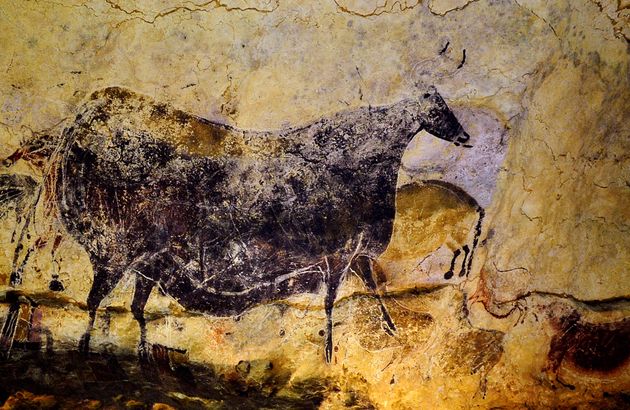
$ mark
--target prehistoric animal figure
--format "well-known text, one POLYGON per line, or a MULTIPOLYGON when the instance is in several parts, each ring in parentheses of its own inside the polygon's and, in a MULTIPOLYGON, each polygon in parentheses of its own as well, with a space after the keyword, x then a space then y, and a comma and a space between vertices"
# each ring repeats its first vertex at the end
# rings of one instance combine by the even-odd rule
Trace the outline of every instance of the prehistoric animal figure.
POLYGON ((46 338, 46 353, 49 354, 53 351, 53 339, 50 330, 42 325, 42 312, 37 303, 27 296, 22 294, 19 291, 11 290, 6 292, 5 300, 9 305, 9 309, 5 318, 0 335, 0 359, 6 359, 10 356, 12 349, 19 348, 31 350, 40 350, 42 346, 42 337, 46 338))
POLYGON ((401 179, 406 183, 399 187, 396 195, 396 220, 393 237, 386 253, 379 259, 385 269, 397 271, 396 276, 391 283, 395 286, 417 285, 419 271, 425 272, 424 281, 443 283, 445 279, 452 284, 471 273, 475 253, 481 240, 480 236, 484 227, 486 211, 490 206, 497 191, 497 183, 507 151, 509 136, 503 123, 490 112, 480 109, 467 111, 467 122, 475 126, 474 146, 464 150, 456 148, 445 141, 433 138, 426 133, 420 133, 409 146, 401 171, 401 179), (447 259, 446 249, 452 251, 451 258, 447 259), (432 267, 440 265, 441 269, 434 272, 432 267))
MULTIPOLYGON (((0 177, 0 218, 4 218, 10 210, 14 211, 16 215, 17 223, 11 237, 11 242, 17 242, 12 265, 11 284, 16 284, 17 280, 16 275, 20 275, 23 268, 31 254, 35 251, 35 245, 29 248, 22 264, 18 265, 18 259, 23 249, 23 245, 24 239, 27 235, 29 225, 34 216, 34 202, 37 202, 40 190, 38 190, 38 184, 33 178, 27 175, 17 174, 2 174, 0 177)), ((12 163, 10 159, 7 159, 2 162, 6 164, 12 163)))
POLYGON ((390 238, 395 212, 396 183, 402 155, 410 140, 421 130, 460 146, 468 142, 469 137, 433 86, 417 98, 382 107, 367 107, 336 114, 299 127, 270 132, 247 131, 194 116, 125 89, 112 87, 95 93, 81 108, 73 123, 64 130, 61 143, 53 151, 55 197, 65 229, 87 250, 94 270, 94 281, 87 299, 90 321, 79 347, 87 352, 97 309, 127 271, 137 274, 131 310, 141 330, 140 356, 147 354, 144 308, 153 286, 175 298, 186 309, 216 316, 238 315, 255 305, 301 293, 316 293, 324 283, 326 323, 325 360, 332 360, 332 314, 338 286, 349 271, 357 273, 381 306, 385 330, 392 334, 396 328, 379 296, 373 276, 376 258, 385 250, 390 238))
POLYGON ((0 209, 0 218, 5 216, 8 211, 12 209, 15 210, 16 214, 21 215, 27 207, 29 200, 37 189, 37 182, 31 177, 27 175, 15 174, 2 174, 0 177, 0 205, 3 205, 0 209))
POLYGON ((609 376, 627 369, 630 362, 630 351, 627 346, 630 339, 630 318, 626 318, 616 321, 605 323, 591 323, 584 320, 578 311, 566 306, 552 304, 546 308, 548 316, 555 333, 551 340, 546 365, 544 369, 551 380, 556 381, 570 387, 558 377, 561 366, 566 365, 580 372, 603 376, 609 376))
POLYGON ((434 280, 440 281, 467 276, 471 270, 474 252, 478 244, 485 211, 472 196, 456 185, 440 180, 423 180, 406 184, 398 188, 396 195, 396 218, 393 229, 392 239, 385 254, 381 255, 381 265, 396 271, 399 286, 411 279, 407 283, 415 286, 419 280, 415 277, 405 278, 405 269, 409 270, 410 262, 413 269, 417 268, 418 257, 423 262, 427 255, 444 245, 453 252, 448 270, 434 280))

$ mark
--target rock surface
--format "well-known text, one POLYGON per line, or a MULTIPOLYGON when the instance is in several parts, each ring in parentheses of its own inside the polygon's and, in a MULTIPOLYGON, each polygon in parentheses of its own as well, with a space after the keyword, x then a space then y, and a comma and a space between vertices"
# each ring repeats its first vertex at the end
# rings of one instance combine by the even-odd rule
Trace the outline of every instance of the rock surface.
POLYGON ((283 130, 346 110, 392 104, 407 98, 420 98, 428 85, 434 85, 472 139, 465 150, 421 132, 412 140, 402 160, 393 239, 379 261, 378 289, 398 331, 391 337, 383 328, 379 305, 356 277, 348 275, 335 304, 333 362, 324 362, 324 293, 299 295, 259 305, 237 317, 221 318, 186 311, 176 300, 154 289, 146 308, 149 363, 139 364, 134 357, 139 340, 138 326, 130 311, 135 277, 128 273, 101 305, 92 334, 90 361, 75 352, 88 322, 86 301, 93 279, 92 267, 84 248, 70 237, 45 200, 36 201, 31 181, 46 180, 46 159, 36 155, 2 164, 3 181, 29 180, 28 189, 0 192, 0 274, 3 326, 0 398, 7 408, 31 407, 232 408, 235 402, 254 408, 494 408, 621 408, 630 406, 630 227, 629 28, 630 5, 627 1, 591 0, 545 2, 534 0, 495 1, 243 0, 199 2, 73 0, 65 2, 3 2, 0 6, 0 90, 0 159, 8 158, 29 140, 45 135, 59 137, 92 92, 119 85, 194 115, 247 130, 283 130), (458 276, 465 245, 471 246, 479 220, 480 233, 468 275, 458 276), (8 282, 31 248, 17 289, 8 282), (133 387, 122 391, 119 383, 128 379, 133 387))

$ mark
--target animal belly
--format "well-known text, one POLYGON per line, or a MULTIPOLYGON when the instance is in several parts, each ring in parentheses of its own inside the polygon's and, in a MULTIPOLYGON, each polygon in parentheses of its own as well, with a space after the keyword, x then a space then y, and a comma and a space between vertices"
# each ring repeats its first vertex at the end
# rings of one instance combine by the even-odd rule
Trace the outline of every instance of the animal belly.
MULTIPOLYGON (((185 308, 190 311, 223 317, 238 315, 255 306, 263 303, 283 299, 295 294, 314 292, 322 281, 312 278, 298 278, 277 276, 277 280, 264 281, 257 283, 250 283, 237 289, 234 282, 227 286, 214 288, 212 281, 205 282, 186 272, 180 271, 171 276, 163 286, 167 294, 173 297, 185 308)), ((240 280, 234 277, 235 282, 240 280)), ((243 272, 246 276, 249 272, 243 272)))
POLYGON ((199 213, 193 201, 173 200, 173 196, 179 197, 180 184, 174 184, 175 188, 160 184, 150 176, 140 181, 131 180, 123 174, 116 174, 116 169, 103 168, 94 153, 74 146, 60 170, 57 185, 57 199, 61 213, 62 220, 70 233, 82 244, 92 257, 121 265, 125 265, 142 254, 148 254, 162 250, 174 239, 183 237, 191 228, 188 218, 193 218, 199 213))
POLYGON ((258 240, 236 245, 236 241, 224 242, 214 249, 204 249, 202 261, 179 261, 179 265, 173 274, 162 280, 162 286, 167 293, 179 301, 186 309, 218 316, 229 316, 241 313, 255 305, 285 298, 295 294, 316 292, 321 284, 326 266, 323 258, 309 258, 304 255, 291 254, 282 249, 274 249, 270 246, 265 246, 258 240))
POLYGON ((174 298, 188 311, 208 314, 212 316, 225 317, 237 315, 242 313, 257 304, 269 300, 270 289, 262 286, 256 287, 246 291, 237 292, 222 290, 217 290, 211 287, 206 283, 196 280, 191 275, 181 272, 176 272, 164 286, 166 293, 174 298))

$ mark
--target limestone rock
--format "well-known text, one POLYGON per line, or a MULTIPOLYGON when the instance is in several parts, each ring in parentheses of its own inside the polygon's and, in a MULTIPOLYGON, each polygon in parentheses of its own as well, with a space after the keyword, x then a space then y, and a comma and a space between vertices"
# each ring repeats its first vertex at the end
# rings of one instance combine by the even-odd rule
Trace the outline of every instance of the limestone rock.
MULTIPOLYGON (((512 1, 232 0, 197 2, 71 0, 67 2, 5 2, 0 7, 0 237, 1 395, 5 408, 183 408, 230 408, 235 402, 247 408, 530 408, 623 408, 629 406, 630 368, 628 349, 630 306, 630 171, 628 2, 607 0, 512 1), (284 135, 288 130, 340 117, 338 113, 359 112, 366 119, 401 101, 421 101, 433 85, 470 140, 446 141, 419 120, 391 183, 396 189, 393 235, 386 250, 374 260, 348 263, 333 306, 330 364, 326 363, 325 263, 314 264, 310 291, 261 299, 240 313, 223 317, 188 308, 167 291, 182 284, 177 278, 193 276, 198 287, 237 293, 244 289, 228 289, 231 277, 196 276, 212 258, 189 256, 212 243, 173 247, 167 255, 180 263, 173 280, 151 290, 145 312, 146 344, 131 310, 138 274, 156 258, 128 267, 97 310, 86 357, 77 350, 87 344, 88 296, 95 279, 88 249, 99 249, 77 233, 73 238, 56 209, 58 170, 48 159, 63 157, 62 137, 84 121, 77 115, 100 89, 124 89, 153 103, 142 107, 124 99, 95 116, 106 154, 112 181, 133 172, 140 187, 152 153, 147 147, 167 141, 180 158, 242 156, 244 163, 263 164, 283 149, 285 140, 252 148, 237 135, 284 135), (104 142, 117 139, 116 128, 138 136, 139 145, 114 150, 104 142), (371 272, 376 294, 357 277, 371 272), (231 131, 220 134, 209 132, 208 123, 231 131)), ((153 202, 126 201, 136 185, 109 190, 91 204, 138 204, 123 215, 142 215, 153 202)), ((274 249, 266 242, 226 240, 220 251, 234 261, 250 252, 274 249)), ((342 130, 331 130, 320 143, 371 133, 378 122, 359 122, 342 130)), ((337 193, 332 186, 322 186, 310 196, 324 202, 337 193)), ((126 231, 105 230, 94 237, 123 241, 126 231)), ((301 144, 302 165, 313 159, 314 145, 301 144)), ((261 173, 259 177, 289 178, 300 170, 286 168, 286 173, 261 173)), ((288 251, 259 266, 289 264, 288 251)), ((324 155, 326 162, 355 153, 336 149, 324 155)), ((408 105, 397 126, 415 125, 408 105)), ((225 189, 251 191, 249 183, 230 182, 225 189)), ((171 201, 183 185, 171 184, 163 195, 171 201)), ((364 144, 354 157, 367 159, 374 145, 364 144)), ((129 220, 118 213, 109 220, 124 226, 129 220)), ((113 271, 117 261, 105 258, 100 264, 113 271)), ((335 248, 352 254, 354 241, 335 248)), ((159 227, 181 217, 174 211, 159 227)), ((337 223, 326 232, 343 231, 345 224, 337 223)), ((91 218, 74 222, 87 229, 91 218)), ((298 276, 279 276, 288 283, 298 276)), ((77 193, 90 188, 77 183, 77 193)), ((423 118, 437 118, 430 109, 423 118)))

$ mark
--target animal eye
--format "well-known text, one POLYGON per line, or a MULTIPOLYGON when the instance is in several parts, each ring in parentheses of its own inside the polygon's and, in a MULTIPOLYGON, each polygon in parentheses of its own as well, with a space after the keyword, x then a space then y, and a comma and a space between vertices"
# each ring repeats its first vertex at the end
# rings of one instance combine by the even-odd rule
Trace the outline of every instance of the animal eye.
POLYGON ((425 99, 430 97, 430 94, 429 93, 425 93, 423 96, 424 99, 425 97, 425 99))

